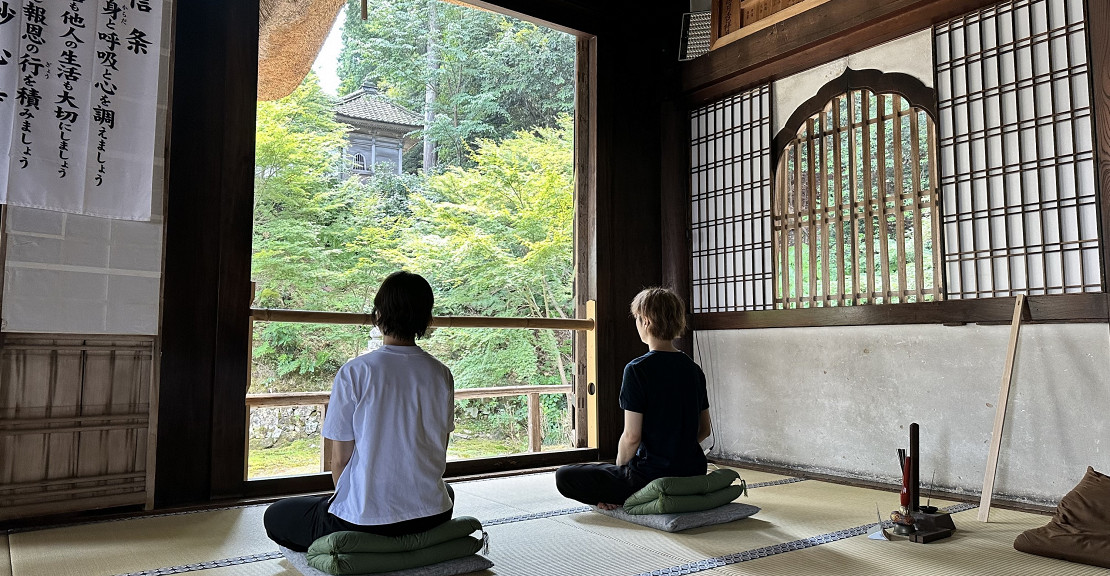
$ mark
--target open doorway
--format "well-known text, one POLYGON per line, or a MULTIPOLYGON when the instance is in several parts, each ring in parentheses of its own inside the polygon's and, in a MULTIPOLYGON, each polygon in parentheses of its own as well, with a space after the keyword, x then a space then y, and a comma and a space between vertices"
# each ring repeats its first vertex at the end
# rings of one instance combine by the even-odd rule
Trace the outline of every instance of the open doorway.
MULTIPOLYGON (((254 314, 245 475, 249 479, 318 473, 328 469, 320 429, 333 375, 344 362, 379 345, 380 337, 365 321, 376 288, 388 273, 403 268, 426 276, 436 292, 436 316, 575 318, 574 131, 576 37, 492 12, 440 0, 369 0, 364 21, 359 0, 342 5, 311 71, 301 77, 295 66, 278 67, 276 80, 261 66, 257 129, 252 273, 255 309, 320 311, 325 314, 254 314)), ((571 403, 581 363, 576 362, 573 330, 468 328, 438 328, 422 345, 453 369, 456 385, 456 428, 449 447, 449 459, 466 459, 564 449, 582 445, 587 431, 573 425, 571 403)))

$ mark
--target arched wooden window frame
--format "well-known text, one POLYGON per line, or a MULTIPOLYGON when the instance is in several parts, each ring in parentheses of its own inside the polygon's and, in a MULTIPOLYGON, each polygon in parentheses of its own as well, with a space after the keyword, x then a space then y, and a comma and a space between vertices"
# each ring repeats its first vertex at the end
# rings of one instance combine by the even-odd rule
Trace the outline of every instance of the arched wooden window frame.
MULTIPOLYGON (((933 301, 943 299, 943 269, 938 252, 941 248, 936 127, 936 92, 911 75, 873 70, 850 70, 821 88, 817 94, 796 109, 773 142, 774 183, 772 193, 772 218, 774 303, 777 309, 933 301), (845 170, 862 177, 862 190, 871 190, 871 160, 864 160, 862 167, 855 165, 853 152, 850 166, 842 166, 841 155, 825 151, 826 139, 847 127, 849 134, 858 129, 851 118, 843 120, 835 103, 847 97, 851 117, 855 100, 871 101, 874 96, 879 114, 872 113, 870 105, 860 113, 867 125, 895 121, 891 136, 901 141, 902 123, 907 117, 911 141, 926 140, 924 162, 927 178, 909 176, 909 189, 897 183, 893 192, 861 198, 855 194, 857 177, 850 177, 848 189, 839 189, 840 179, 832 176, 845 170), (793 186, 786 179, 789 162, 813 162, 813 147, 820 150, 822 168, 801 181, 803 171, 795 172, 793 186), (924 261, 922 233, 913 234, 911 246, 907 247, 904 219, 910 217, 915 231, 927 225, 933 245, 931 262, 924 261), (825 240, 810 241, 807 255, 797 250, 789 257, 786 239, 802 235, 825 240), (877 233, 875 221, 892 223, 902 241, 889 245, 886 234, 877 233), (829 242, 834 225, 838 230, 850 225, 852 240, 829 242), (795 197, 789 190, 818 190, 818 196, 795 197), (862 249, 868 256, 846 260, 844 254, 849 247, 855 256, 862 249), (889 273, 891 251, 899 262, 896 273, 889 273), (888 271, 884 275, 860 273, 863 268, 888 271), (806 146, 807 158, 790 152, 806 146), (825 173, 826 158, 834 162, 830 172, 825 173), (828 186, 839 187, 831 197, 828 186), (827 128, 826 121, 832 120, 833 128, 827 128), (785 273, 794 264, 794 274, 785 273), (803 264, 809 265, 803 276, 803 264), (889 103, 892 113, 885 112, 889 103)), ((903 165, 903 146, 890 148, 895 167, 903 165)), ((876 150, 885 157, 885 131, 879 129, 876 150)), ((874 169, 879 178, 886 178, 885 161, 874 169)), ((906 182, 900 168, 895 168, 894 182, 906 182)), ((869 130, 864 130, 863 141, 869 151, 869 130)))

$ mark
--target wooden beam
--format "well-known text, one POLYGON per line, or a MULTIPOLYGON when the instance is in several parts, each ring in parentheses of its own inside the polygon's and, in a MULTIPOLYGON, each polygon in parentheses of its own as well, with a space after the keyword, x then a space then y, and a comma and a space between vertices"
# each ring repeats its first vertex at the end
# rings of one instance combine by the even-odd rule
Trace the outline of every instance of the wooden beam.
POLYGON ((710 50, 716 50, 728 44, 739 40, 818 6, 831 0, 805 0, 750 24, 745 22, 742 27, 723 36, 712 39, 710 50))
POLYGON ((1004 424, 1007 411, 1009 393, 1012 381, 1013 369, 1021 323, 1025 310, 1025 295, 1019 294, 1015 299, 1010 335, 994 422, 990 447, 985 473, 978 514, 978 520, 983 523, 988 521, 1004 424))
POLYGON ((455 399, 488 398, 510 396, 552 394, 565 394, 571 391, 571 385, 533 385, 531 386, 513 386, 478 388, 464 388, 455 390, 455 399))
POLYGON ((578 36, 585 36, 599 33, 604 20, 601 16, 601 8, 596 8, 590 3, 571 2, 564 0, 546 0, 542 2, 531 0, 465 0, 461 3, 505 15, 578 36))
MULTIPOLYGON (((693 329, 698 330, 715 330, 792 327, 922 324, 1009 323, 1011 297, 879 305, 828 307, 804 309, 709 313, 693 315, 693 329)), ((1030 322, 1110 322, 1106 295, 1098 293, 1031 296, 1026 298, 1030 322)))
POLYGON ((592 461, 598 458, 597 450, 587 448, 545 452, 540 452, 512 455, 500 457, 448 461, 444 476, 447 478, 512 470, 519 470, 545 467, 592 461))
POLYGON ((996 3, 996 0, 889 0, 882 2, 871 0, 833 0, 749 35, 700 57, 681 64, 681 89, 691 105, 704 104, 756 84, 787 76, 905 35, 929 28, 934 24, 996 3))

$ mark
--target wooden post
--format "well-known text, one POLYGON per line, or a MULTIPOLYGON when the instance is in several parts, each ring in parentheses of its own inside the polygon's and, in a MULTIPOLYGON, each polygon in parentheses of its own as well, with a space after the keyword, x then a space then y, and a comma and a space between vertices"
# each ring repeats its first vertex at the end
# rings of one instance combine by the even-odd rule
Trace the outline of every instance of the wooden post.
MULTIPOLYGON (((586 400, 587 422, 587 446, 594 449, 599 447, 598 407, 597 394, 598 390, 597 379, 597 324, 594 328, 586 332, 586 349, 587 358, 586 363, 587 393, 586 400)), ((586 315, 588 319, 596 321, 596 301, 591 300, 586 302, 586 315)))
POLYGON ((528 416, 529 452, 540 452, 542 448, 543 433, 542 416, 540 405, 540 393, 530 393, 528 396, 528 416))
POLYGON ((992 439, 989 452, 978 514, 978 521, 987 523, 989 516, 989 509, 991 503, 1002 434, 1007 410, 1008 398, 1011 382, 1020 326, 1025 304, 1025 295, 1019 294, 1016 298, 1007 355, 1004 368, 992 434, 992 439))
POLYGON ((323 437, 322 432, 324 421, 327 412, 328 404, 320 404, 320 422, 321 444, 321 472, 329 472, 331 469, 331 447, 332 441, 323 437))
POLYGON ((146 495, 144 505, 144 510, 153 510, 155 505, 156 458, 157 454, 159 397, 159 364, 160 354, 159 350, 160 340, 156 338, 151 341, 151 352, 152 358, 150 372, 149 400, 147 426, 147 449, 145 469, 145 487, 146 495))
MULTIPOLYGON (((251 405, 245 406, 245 431, 244 437, 243 479, 248 481, 249 477, 250 433, 251 405)), ((252 382, 253 368, 253 343, 254 315, 249 315, 248 320, 249 324, 247 350, 247 374, 248 394, 252 382)), ((249 306, 253 307, 254 302, 256 298, 257 286, 257 282, 251 281, 251 294, 249 306)))

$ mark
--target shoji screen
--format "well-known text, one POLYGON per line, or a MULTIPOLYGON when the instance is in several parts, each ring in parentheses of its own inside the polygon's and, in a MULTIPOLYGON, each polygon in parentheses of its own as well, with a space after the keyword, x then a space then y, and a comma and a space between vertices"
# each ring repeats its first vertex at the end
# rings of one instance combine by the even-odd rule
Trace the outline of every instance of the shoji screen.
POLYGON ((939 117, 942 202, 948 298, 957 298, 1100 291, 1099 237, 1092 146, 1092 115, 1082 0, 1022 0, 1000 4, 935 27, 939 117))
POLYGON ((691 186, 692 279, 693 283, 691 310, 695 313, 770 309, 773 305, 771 291, 771 241, 769 229, 771 172, 770 161, 770 87, 765 85, 692 111, 691 186))

